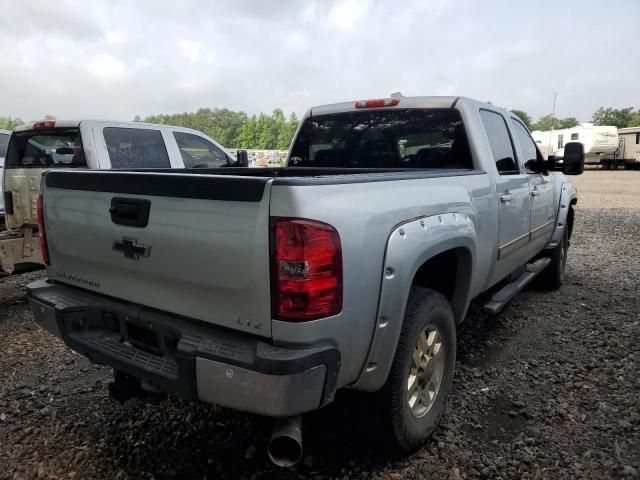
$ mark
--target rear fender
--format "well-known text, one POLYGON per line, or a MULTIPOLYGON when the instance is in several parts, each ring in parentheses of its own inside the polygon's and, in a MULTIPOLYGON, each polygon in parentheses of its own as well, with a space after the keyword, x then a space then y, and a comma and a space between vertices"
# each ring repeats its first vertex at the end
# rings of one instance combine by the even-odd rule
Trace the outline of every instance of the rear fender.
POLYGON ((455 291, 451 300, 457 323, 464 317, 469 303, 469 289, 473 265, 475 261, 477 240, 474 223, 468 216, 456 212, 415 219, 398 226, 392 231, 387 243, 376 324, 367 359, 359 378, 353 387, 361 390, 372 391, 378 390, 384 385, 391 367, 402 325, 408 297, 416 272, 425 262, 439 254, 453 249, 466 253, 458 258, 463 261, 459 268, 455 291))

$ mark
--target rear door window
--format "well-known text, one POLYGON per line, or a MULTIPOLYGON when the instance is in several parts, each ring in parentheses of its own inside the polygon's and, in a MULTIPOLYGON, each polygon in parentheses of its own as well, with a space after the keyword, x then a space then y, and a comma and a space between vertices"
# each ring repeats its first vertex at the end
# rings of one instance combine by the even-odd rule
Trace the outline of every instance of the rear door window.
POLYGON ((86 167, 87 164, 78 129, 57 129, 46 131, 33 130, 16 132, 11 147, 7 152, 6 168, 55 168, 86 167))
POLYGON ((211 142, 202 137, 184 132, 174 132, 173 134, 179 148, 184 164, 186 168, 214 168, 228 165, 228 157, 223 151, 211 142))
POLYGON ((308 117, 302 125, 291 152, 288 167, 317 167, 402 169, 407 168, 434 169, 473 169, 473 162, 465 130, 459 111, 451 109, 386 109, 380 110, 357 111, 308 117))
POLYGON ((144 129, 105 127, 103 132, 111 164, 111 168, 116 169, 141 168, 170 168, 170 162, 166 147, 160 131, 152 129, 144 129))
POLYGON ((510 174, 519 174, 520 172, 517 164, 513 146, 506 122, 503 116, 495 112, 487 110, 480 110, 480 116, 486 132, 497 169, 501 175, 510 174))

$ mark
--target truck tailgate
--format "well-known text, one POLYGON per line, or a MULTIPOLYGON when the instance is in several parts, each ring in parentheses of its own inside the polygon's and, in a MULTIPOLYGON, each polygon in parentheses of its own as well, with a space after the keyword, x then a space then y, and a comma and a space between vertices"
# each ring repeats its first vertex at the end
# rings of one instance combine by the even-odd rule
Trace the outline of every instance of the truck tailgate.
POLYGON ((83 172, 55 171, 45 175, 44 214, 51 265, 48 272, 51 279, 152 308, 267 337, 271 335, 271 313, 269 285, 269 177, 261 177, 176 173, 106 172, 83 172), (148 219, 144 217, 148 205, 148 219))

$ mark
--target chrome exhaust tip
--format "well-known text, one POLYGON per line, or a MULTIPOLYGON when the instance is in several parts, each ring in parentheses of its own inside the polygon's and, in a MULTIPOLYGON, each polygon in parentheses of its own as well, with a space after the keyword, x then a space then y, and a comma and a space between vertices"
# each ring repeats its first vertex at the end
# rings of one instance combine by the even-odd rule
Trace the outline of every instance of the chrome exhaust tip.
POLYGON ((271 437, 268 444, 268 455, 270 460, 276 465, 280 467, 291 467, 297 464, 302 456, 302 431, 301 416, 298 416, 276 419, 274 425, 271 437))

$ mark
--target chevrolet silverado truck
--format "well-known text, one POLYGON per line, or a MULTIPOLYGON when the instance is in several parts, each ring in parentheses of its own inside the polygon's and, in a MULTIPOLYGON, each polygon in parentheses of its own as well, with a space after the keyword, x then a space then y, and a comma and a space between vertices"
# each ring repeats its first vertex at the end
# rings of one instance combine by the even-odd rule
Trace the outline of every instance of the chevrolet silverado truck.
MULTIPOLYGON (((39 208, 42 249, 49 278, 29 284, 28 297, 36 322, 92 361, 112 366, 115 376, 109 392, 120 401, 149 389, 277 418, 268 453, 277 465, 293 465, 302 454, 300 415, 328 404, 339 389, 349 388, 372 393, 382 414, 378 417, 390 446, 403 453, 418 448, 436 428, 452 384, 456 355, 456 326, 464 319, 471 300, 490 289, 485 311, 497 313, 536 276, 548 288, 559 288, 564 278, 577 194, 571 183, 542 157, 524 124, 509 111, 463 97, 394 97, 312 107, 305 115, 292 143, 287 164, 284 168, 127 172, 50 170, 43 179, 39 208)), ((567 144, 563 167, 565 175, 583 171, 584 155, 581 144, 567 144)))
MULTIPOLYGON (((67 168, 92 169, 163 168, 207 168, 234 165, 236 160, 213 140, 200 132, 186 128, 135 122, 45 120, 16 127, 8 145, 3 177, 4 190, 3 199, 0 203, 0 215, 6 215, 7 231, 0 233, 0 270, 11 274, 17 265, 43 265, 39 244, 36 216, 36 207, 42 172, 52 169, 67 168)), ((1 147, 5 133, 0 131, 0 156, 5 157, 1 147)))

